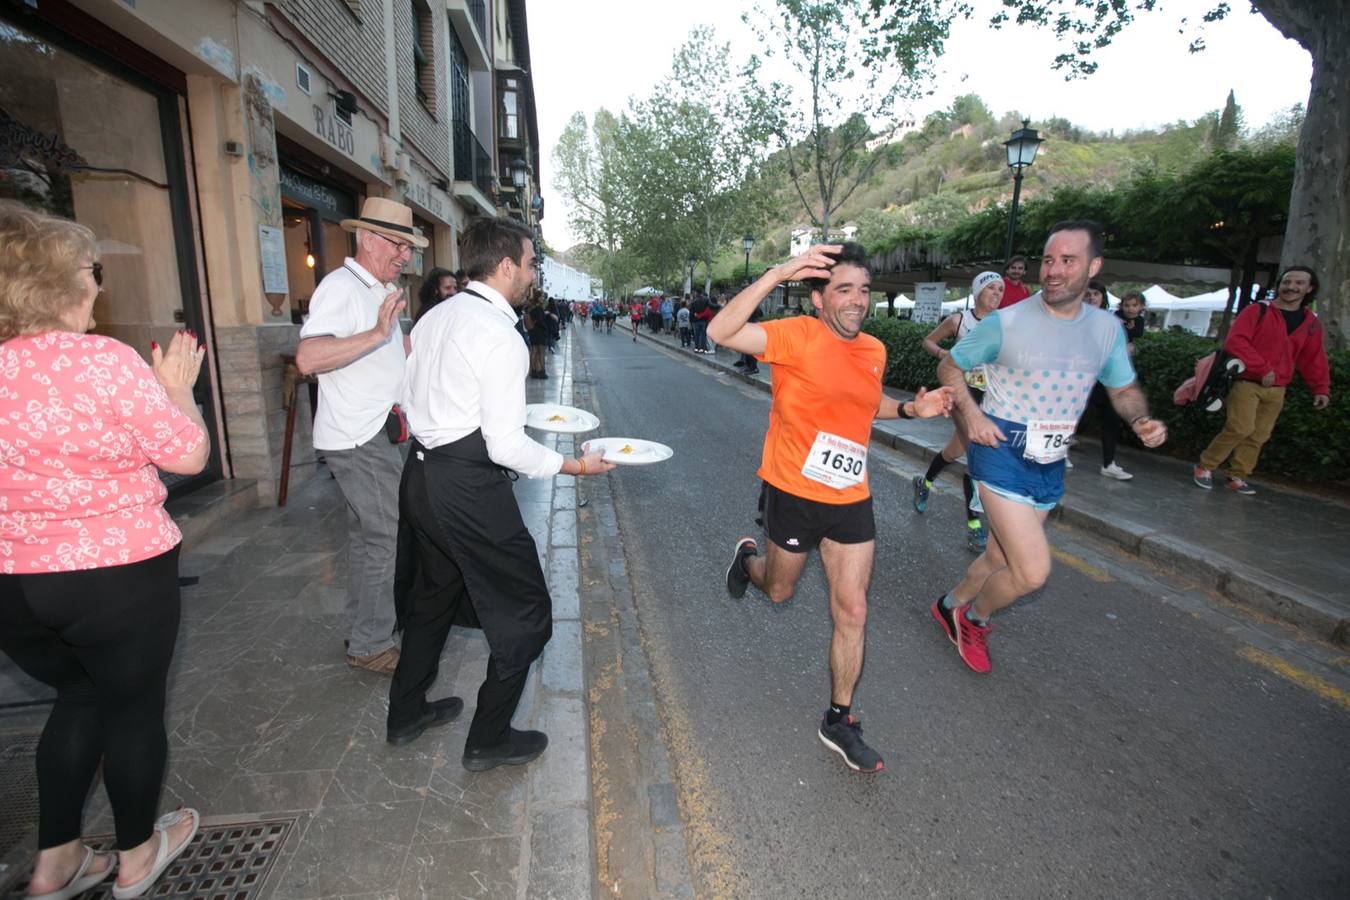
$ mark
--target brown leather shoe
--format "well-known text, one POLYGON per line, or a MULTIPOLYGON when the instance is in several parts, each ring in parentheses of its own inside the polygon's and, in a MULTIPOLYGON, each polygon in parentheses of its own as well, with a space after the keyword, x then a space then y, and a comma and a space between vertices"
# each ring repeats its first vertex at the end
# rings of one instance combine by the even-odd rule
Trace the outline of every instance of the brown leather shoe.
POLYGON ((358 656, 347 653, 346 660, 348 665, 355 668, 364 669, 379 674, 392 676, 397 666, 400 656, 399 648, 392 646, 375 654, 364 656, 358 656))

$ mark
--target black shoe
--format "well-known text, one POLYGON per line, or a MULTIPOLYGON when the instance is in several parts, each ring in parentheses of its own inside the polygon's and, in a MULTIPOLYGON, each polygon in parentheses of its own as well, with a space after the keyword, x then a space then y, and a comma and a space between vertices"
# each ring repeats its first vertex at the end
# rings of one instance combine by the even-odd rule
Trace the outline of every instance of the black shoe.
POLYGON ((462 764, 465 769, 471 771, 485 771, 501 765, 519 765, 528 763, 542 754, 548 745, 547 735, 539 731, 521 731, 511 728, 506 739, 495 745, 483 748, 471 748, 466 746, 462 759, 462 764))
POLYGON ((745 365, 744 361, 738 360, 732 364, 733 366, 739 368, 743 368, 745 365))
POLYGON ((429 727, 438 727, 456 719, 463 710, 463 701, 457 697, 448 697, 428 704, 420 720, 414 724, 400 728, 388 728, 386 740, 389 744, 397 746, 409 743, 417 738, 429 727))
POLYGON ((869 774, 882 771, 885 767, 881 757, 864 742, 861 735, 861 726, 851 715, 831 726, 823 719, 817 734, 824 745, 839 754, 852 770, 869 774))
POLYGON ((746 368, 743 373, 747 375, 755 375, 759 373, 759 370, 756 366, 751 368, 746 368))
POLYGON ((744 564, 746 558, 757 554, 757 543, 753 538, 745 537, 739 540, 735 548, 734 555, 726 574, 726 585, 729 595, 734 599, 742 599, 751 580, 744 564))

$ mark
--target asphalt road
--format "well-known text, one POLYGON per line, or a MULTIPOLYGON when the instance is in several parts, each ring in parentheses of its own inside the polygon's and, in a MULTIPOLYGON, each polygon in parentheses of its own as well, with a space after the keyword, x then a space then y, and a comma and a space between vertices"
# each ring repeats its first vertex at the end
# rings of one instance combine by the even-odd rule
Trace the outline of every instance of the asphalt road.
POLYGON ((622 334, 579 329, 578 396, 591 389, 603 436, 648 438, 670 444, 675 459, 654 466, 622 468, 610 476, 640 623, 678 786, 698 896, 1019 898, 1350 897, 1350 710, 1248 661, 1239 629, 1220 629, 1212 616, 1179 608, 1110 565, 1058 564, 1047 588, 998 617, 991 640, 994 673, 981 677, 967 670, 926 609, 966 566, 958 488, 947 486, 919 517, 908 503, 913 461, 874 447, 869 467, 880 537, 870 599, 866 669, 853 705, 868 741, 885 757, 886 771, 873 777, 852 773, 816 740, 816 727, 829 698, 826 653, 830 630, 822 568, 813 559, 794 599, 776 608, 752 589, 740 603, 728 599, 721 581, 734 540, 753 528, 756 476, 769 396, 622 334))

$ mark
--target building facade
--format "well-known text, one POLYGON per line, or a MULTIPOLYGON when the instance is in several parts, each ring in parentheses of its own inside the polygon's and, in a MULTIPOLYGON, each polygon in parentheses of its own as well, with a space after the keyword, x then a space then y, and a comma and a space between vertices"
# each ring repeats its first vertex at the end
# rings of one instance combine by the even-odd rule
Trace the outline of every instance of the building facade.
MULTIPOLYGON (((352 238, 338 223, 355 215, 366 197, 380 196, 407 203, 431 244, 408 265, 403 286, 410 300, 431 267, 458 268, 457 237, 473 216, 509 214, 537 229, 544 205, 534 180, 538 158, 525 0, 58 0, 0 0, 0 196, 81 221, 96 233, 107 278, 95 312, 98 329, 149 355, 149 344, 187 326, 206 339, 209 357, 196 393, 212 432, 214 456, 203 478, 256 479, 259 500, 272 503, 276 496, 286 415, 283 403, 285 369, 316 284, 353 251, 352 238)), ((316 468, 309 441, 310 397, 300 390, 291 481, 312 477, 316 468)))

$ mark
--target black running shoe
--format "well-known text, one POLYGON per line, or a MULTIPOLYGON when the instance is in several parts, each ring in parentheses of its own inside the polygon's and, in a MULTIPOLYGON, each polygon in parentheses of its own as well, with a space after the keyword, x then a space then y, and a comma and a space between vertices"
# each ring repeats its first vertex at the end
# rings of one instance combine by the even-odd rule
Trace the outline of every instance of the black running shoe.
POLYGON ((744 565, 746 558, 757 554, 757 543, 753 538, 745 537, 739 540, 736 546, 734 555, 726 574, 726 585, 729 595, 734 599, 742 599, 751 580, 744 565))
POLYGON ((850 768, 855 771, 869 774, 884 770, 884 764, 880 756, 863 741, 861 725, 850 716, 831 726, 823 719, 817 734, 824 745, 839 754, 850 768))

